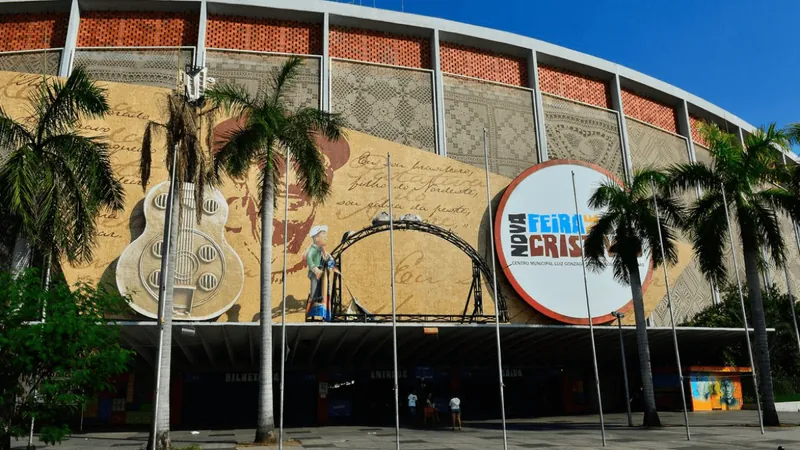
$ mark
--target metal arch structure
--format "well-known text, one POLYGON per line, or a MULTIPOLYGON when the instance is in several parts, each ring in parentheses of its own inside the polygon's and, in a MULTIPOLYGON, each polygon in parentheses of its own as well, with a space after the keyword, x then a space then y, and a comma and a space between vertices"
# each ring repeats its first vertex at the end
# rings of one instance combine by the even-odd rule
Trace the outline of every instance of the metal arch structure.
MULTIPOLYGON (((448 242, 460 250, 469 257, 472 263, 472 280, 462 315, 397 315, 397 321, 414 322, 494 322, 494 315, 483 315, 481 276, 490 286, 493 281, 493 275, 487 264, 475 248, 451 231, 435 225, 415 220, 396 220, 393 227, 397 231, 415 231, 432 235, 448 242), (472 312, 468 315, 469 305, 472 300, 473 305, 472 312)), ((342 302, 342 268, 342 255, 346 250, 367 237, 384 232, 388 232, 390 228, 388 222, 379 222, 355 232, 348 232, 344 235, 340 244, 332 250, 331 255, 339 269, 334 274, 332 286, 331 307, 333 321, 378 321, 391 320, 390 315, 363 314, 348 314, 344 309, 342 302)), ((508 310, 506 301, 502 293, 498 291, 497 298, 500 314, 500 321, 508 322, 508 310)))

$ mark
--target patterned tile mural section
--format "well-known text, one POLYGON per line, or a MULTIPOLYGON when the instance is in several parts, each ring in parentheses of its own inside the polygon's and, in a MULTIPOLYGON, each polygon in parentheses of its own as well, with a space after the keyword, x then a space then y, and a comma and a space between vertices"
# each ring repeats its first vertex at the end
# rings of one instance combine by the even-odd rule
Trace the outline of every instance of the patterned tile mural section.
MULTIPOLYGON (((628 120, 627 125, 632 163, 635 170, 646 167, 664 168, 673 164, 690 162, 686 140, 636 120, 628 120)), ((692 259, 670 285, 676 324, 680 324, 693 317, 703 309, 713 303, 711 286, 699 270, 699 267, 691 252, 686 256, 692 259)), ((653 312, 654 326, 671 326, 666 294, 660 299, 656 300, 656 306, 653 312)), ((696 199, 695 193, 688 193, 687 200, 696 199)), ((691 245, 684 237, 681 242, 687 247, 691 245)))
POLYGON ((193 51, 189 49, 144 49, 136 50, 130 49, 86 50, 77 49, 75 53, 74 62, 75 67, 83 66, 95 79, 106 81, 171 88, 177 87, 178 72, 193 61, 193 51))
POLYGON ((207 36, 206 47, 211 48, 232 49, 297 54, 305 54, 318 55, 322 53, 322 28, 320 24, 306 23, 291 21, 249 17, 209 14, 207 25, 207 36))
MULTIPOLYGON (((288 57, 277 55, 248 53, 208 49, 206 59, 210 77, 214 77, 219 85, 226 83, 244 86, 250 94, 260 96, 271 89, 272 74, 282 66, 288 57)), ((304 58, 295 82, 289 89, 287 96, 293 107, 320 107, 320 60, 316 58, 304 58)))
POLYGON ((772 283, 776 285, 781 292, 788 293, 786 280, 787 272, 788 274, 792 294, 796 299, 800 297, 800 254, 798 250, 796 238, 791 220, 788 216, 780 215, 779 219, 781 223, 781 231, 784 238, 786 259, 786 272, 783 268, 777 269, 772 263, 770 266, 770 271, 772 283))
POLYGON ((58 74, 61 53, 60 49, 50 51, 24 52, 18 52, 0 53, 0 71, 4 71, 54 75, 58 74))
POLYGON ((153 12, 131 11, 82 11, 77 42, 77 47, 117 47, 140 46, 196 46, 197 42, 199 23, 199 13, 157 11, 153 12))
POLYGON ((629 89, 622 89, 621 93, 623 106, 625 114, 644 122, 655 126, 673 133, 677 133, 677 118, 675 108, 639 94, 629 89))
POLYGON ((606 82, 588 77, 568 70, 542 65, 538 67, 539 84, 541 91, 563 97, 601 107, 610 109, 611 105, 609 88, 606 82))
POLYGON ((528 87, 528 70, 526 58, 512 56, 450 43, 442 42, 440 48, 441 70, 444 72, 492 81, 517 86, 528 87))
POLYGON ((596 164, 606 169, 620 177, 624 177, 624 170, 618 117, 614 112, 592 107, 544 94, 543 99, 543 106, 545 117, 545 128, 547 135, 547 146, 549 159, 577 159, 596 164))
POLYGON ((351 128, 391 141, 429 151, 435 151, 436 132, 434 123, 432 74, 430 72, 335 60, 331 64, 331 102, 333 111, 343 114, 351 128))
POLYGON ((455 76, 444 76, 445 121, 447 132, 447 156, 483 169, 485 165, 483 143, 483 127, 489 129, 489 163, 491 171, 513 179, 524 170, 538 162, 532 92, 526 89, 503 86, 455 76))
POLYGON ((406 67, 431 69, 430 40, 422 37, 391 34, 377 31, 336 26, 332 26, 329 35, 329 53, 330 57, 406 67))
POLYGON ((0 43, 0 51, 8 51, 31 50, 46 48, 58 48, 64 46, 69 18, 69 13, 24 13, 22 14, 0 14, 0 36, 4 36, 0 43))

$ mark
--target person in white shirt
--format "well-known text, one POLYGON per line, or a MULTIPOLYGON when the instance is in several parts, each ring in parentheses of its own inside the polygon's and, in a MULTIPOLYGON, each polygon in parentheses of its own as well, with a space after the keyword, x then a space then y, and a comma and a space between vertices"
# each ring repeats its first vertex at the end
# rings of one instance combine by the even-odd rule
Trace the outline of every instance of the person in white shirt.
POLYGON ((456 423, 458 426, 459 431, 462 429, 460 400, 455 394, 449 402, 449 406, 451 411, 452 419, 452 426, 454 431, 456 428, 456 423))
POLYGON ((409 412, 412 422, 415 421, 416 415, 416 406, 418 398, 413 390, 409 395, 408 398, 408 404, 409 412))

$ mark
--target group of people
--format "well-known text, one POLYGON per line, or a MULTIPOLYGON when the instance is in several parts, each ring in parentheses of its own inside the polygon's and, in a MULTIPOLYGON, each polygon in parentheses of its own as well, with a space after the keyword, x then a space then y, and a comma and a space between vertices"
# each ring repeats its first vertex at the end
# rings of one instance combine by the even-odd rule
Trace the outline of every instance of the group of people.
MULTIPOLYGON (((428 393, 423 411, 423 423, 426 427, 429 421, 436 425, 440 424, 440 421, 432 393, 428 393)), ((449 401, 448 406, 452 420, 452 430, 462 430, 461 413, 461 400, 455 393, 449 401)), ((416 394, 416 391, 412 391, 408 397, 408 410, 412 423, 417 423, 417 407, 419 399, 416 394)))

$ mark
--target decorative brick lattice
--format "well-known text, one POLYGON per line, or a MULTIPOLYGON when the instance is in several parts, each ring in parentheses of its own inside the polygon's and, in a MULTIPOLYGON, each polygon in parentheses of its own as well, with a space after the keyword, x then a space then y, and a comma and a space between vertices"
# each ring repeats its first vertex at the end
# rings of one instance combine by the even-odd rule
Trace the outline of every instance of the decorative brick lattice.
POLYGON ((487 128, 489 132, 489 170, 513 179, 526 169, 538 162, 534 117, 533 95, 530 90, 505 86, 454 76, 445 76, 443 81, 444 87, 444 102, 447 143, 447 156, 483 169, 485 165, 483 143, 483 128, 487 128))
MULTIPOLYGON (((262 98, 265 93, 271 90, 272 74, 281 67, 288 57, 277 55, 209 49, 207 53, 206 60, 210 77, 214 77, 219 85, 226 84, 234 84, 242 86, 252 95, 262 98)), ((320 59, 315 57, 305 57, 296 77, 286 93, 286 97, 291 107, 320 107, 320 59)))
POLYGON ((162 87, 173 89, 177 88, 179 70, 192 63, 194 53, 189 49, 167 49, 77 49, 74 58, 74 67, 82 67, 95 79, 105 81, 162 87))
POLYGON ((199 15, 192 13, 180 12, 96 11, 83 11, 81 15, 77 44, 78 47, 109 47, 164 46, 168 47, 189 46, 196 46, 199 23, 199 15))
POLYGON ((245 50, 295 54, 307 54, 318 55, 322 54, 322 28, 320 24, 239 16, 219 15, 208 15, 206 46, 210 48, 245 50))
POLYGON ((59 48, 64 46, 69 19, 69 15, 65 13, 26 13, 22 14, 0 14, 0 37, 0 51, 8 51, 29 50, 49 48, 59 48))
POLYGON ((690 114, 689 117, 691 128, 691 134, 693 142, 701 144, 707 147, 708 143, 701 135, 699 130, 700 124, 704 122, 704 120, 690 114))
POLYGON ((543 99, 543 109, 545 116, 545 127, 547 139, 547 148, 549 159, 577 159, 598 165, 613 173, 621 179, 624 175, 624 171, 619 124, 616 113, 544 94, 543 99))
POLYGON ((409 146, 433 152, 435 148, 436 135, 434 121, 432 73, 424 71, 397 68, 337 60, 333 60, 331 67, 331 103, 333 111, 342 114, 351 128, 385 139, 409 146))
POLYGON ((528 71, 526 58, 510 56, 474 48, 443 42, 440 47, 441 68, 444 72, 492 81, 517 86, 528 87, 528 71))
POLYGON ((670 106, 649 98, 640 95, 628 89, 622 89, 621 93, 623 106, 623 110, 626 115, 671 132, 677 133, 677 117, 675 109, 670 106))
POLYGON ((57 75, 61 56, 61 50, 52 50, 50 51, 24 52, 16 53, 6 53, 0 54, 0 71, 4 71, 51 75, 57 75))
MULTIPOLYGON (((664 168, 673 164, 689 162, 688 145, 685 139, 663 131, 656 127, 634 120, 629 120, 627 124, 632 163, 635 169, 647 167, 664 168)), ((683 235, 678 243, 682 250, 679 257, 690 259, 689 263, 671 284, 671 293, 676 323, 681 323, 692 318, 704 308, 713 303, 711 286, 699 270, 699 266, 691 251, 691 245, 683 235)), ((645 305, 648 309, 654 306, 653 315, 656 326, 671 326, 666 295, 659 290, 660 298, 653 298, 648 290, 645 294, 645 305)), ((688 191, 684 197, 685 201, 690 202, 697 198, 694 191, 688 191)), ((662 274, 659 268, 658 277, 662 274)))
POLYGON ((541 91, 589 104, 610 109, 611 105, 609 89, 608 84, 602 80, 598 80, 563 69, 541 65, 538 67, 539 85, 541 91))
POLYGON ((329 53, 331 57, 407 67, 431 69, 430 43, 429 39, 412 36, 390 34, 376 31, 334 26, 330 28, 329 43, 329 53))

